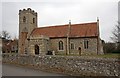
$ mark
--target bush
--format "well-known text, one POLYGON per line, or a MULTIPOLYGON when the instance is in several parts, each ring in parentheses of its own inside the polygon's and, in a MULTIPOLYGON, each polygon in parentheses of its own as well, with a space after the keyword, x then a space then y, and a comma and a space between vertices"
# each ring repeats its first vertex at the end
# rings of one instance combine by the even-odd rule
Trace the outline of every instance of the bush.
POLYGON ((104 53, 113 53, 111 52, 115 51, 115 43, 106 43, 103 45, 104 53))
POLYGON ((112 53, 115 53, 120 54, 120 50, 116 50, 112 51, 112 53))

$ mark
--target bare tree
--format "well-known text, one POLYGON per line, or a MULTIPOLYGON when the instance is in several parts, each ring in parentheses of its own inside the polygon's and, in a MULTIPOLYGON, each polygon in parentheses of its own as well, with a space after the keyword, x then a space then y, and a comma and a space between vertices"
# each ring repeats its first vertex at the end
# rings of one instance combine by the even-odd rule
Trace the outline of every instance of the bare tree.
POLYGON ((112 35, 114 35, 110 38, 115 42, 120 42, 120 22, 118 22, 118 26, 117 24, 113 30, 112 35))
POLYGON ((118 45, 115 47, 118 47, 116 48, 120 50, 120 22, 118 22, 118 23, 115 27, 112 33, 114 35, 110 38, 118 45))
POLYGON ((6 31, 4 30, 0 33, 0 37, 6 39, 10 39, 11 38, 10 34, 6 31))

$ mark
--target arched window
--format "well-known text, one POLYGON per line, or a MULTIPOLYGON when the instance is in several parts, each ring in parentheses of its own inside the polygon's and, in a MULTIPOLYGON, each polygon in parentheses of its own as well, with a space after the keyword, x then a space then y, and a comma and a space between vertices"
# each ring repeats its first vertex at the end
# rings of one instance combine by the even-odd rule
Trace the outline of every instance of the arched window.
POLYGON ((36 43, 35 48, 35 54, 38 55, 39 55, 39 47, 36 43))
POLYGON ((33 23, 35 23, 35 18, 33 18, 33 23))
POLYGON ((26 17, 24 15, 23 20, 23 22, 26 22, 26 17))
POLYGON ((63 42, 61 41, 59 41, 59 50, 63 50, 63 42))
POLYGON ((71 43, 71 49, 75 49, 75 47, 74 43, 71 43))

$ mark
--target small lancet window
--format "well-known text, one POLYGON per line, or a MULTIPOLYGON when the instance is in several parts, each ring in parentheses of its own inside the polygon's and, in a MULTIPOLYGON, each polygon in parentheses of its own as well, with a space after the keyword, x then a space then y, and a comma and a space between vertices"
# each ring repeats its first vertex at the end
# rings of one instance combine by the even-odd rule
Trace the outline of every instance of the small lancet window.
POLYGON ((84 40, 84 48, 87 49, 88 49, 89 45, 89 41, 88 40, 84 40))
POLYGON ((74 49, 75 47, 75 46, 72 42, 71 44, 71 49, 74 49))

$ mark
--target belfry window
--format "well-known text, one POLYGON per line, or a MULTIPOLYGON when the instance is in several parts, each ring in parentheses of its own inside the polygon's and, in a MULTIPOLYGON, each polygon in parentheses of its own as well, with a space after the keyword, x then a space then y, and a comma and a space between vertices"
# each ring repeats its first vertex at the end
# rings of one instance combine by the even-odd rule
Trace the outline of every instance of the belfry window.
POLYGON ((87 49, 88 49, 89 43, 89 41, 88 40, 84 40, 84 48, 87 49))
POLYGON ((35 23, 35 18, 33 18, 33 23, 35 23))
POLYGON ((63 50, 63 42, 61 41, 59 41, 59 50, 63 50))
POLYGON ((23 22, 26 22, 26 17, 24 15, 23 20, 23 22))

